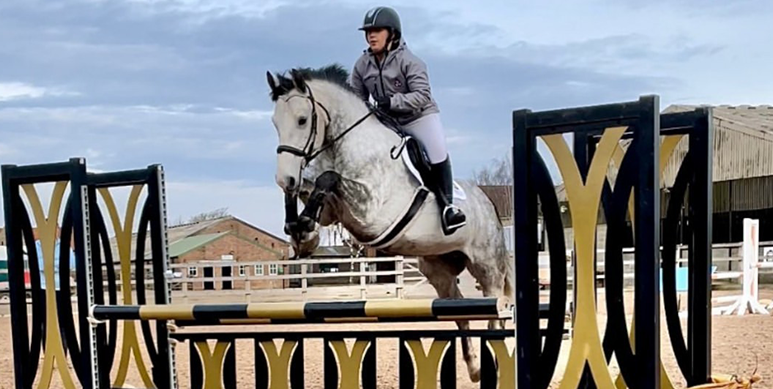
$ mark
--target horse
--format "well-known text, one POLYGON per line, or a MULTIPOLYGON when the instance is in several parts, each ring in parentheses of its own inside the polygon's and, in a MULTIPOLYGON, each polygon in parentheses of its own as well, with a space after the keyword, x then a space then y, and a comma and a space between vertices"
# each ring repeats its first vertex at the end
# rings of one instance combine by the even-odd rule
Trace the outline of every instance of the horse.
MULTIPOLYGON (((388 255, 417 256, 419 269, 441 298, 463 298, 456 280, 466 268, 477 281, 484 297, 497 297, 513 302, 514 265, 506 249, 502 225, 492 201, 479 187, 470 182, 455 183, 455 202, 466 214, 467 224, 448 236, 441 229, 441 210, 434 196, 424 183, 427 178, 427 160, 416 140, 404 135, 369 104, 354 93, 348 83, 348 72, 338 64, 315 68, 292 68, 289 75, 266 72, 273 108, 272 121, 278 135, 276 183, 284 191, 286 216, 285 230, 298 257, 308 256, 319 245, 319 227, 340 223, 357 243, 378 249, 388 255), (297 215, 298 198, 304 205, 303 214, 297 215)), ((462 338, 462 350, 470 378, 474 383, 480 380, 480 361, 469 338, 462 338)), ((504 329, 503 320, 490 320, 488 329, 504 329)), ((460 320, 456 324, 460 330, 470 329, 469 322, 460 320)))

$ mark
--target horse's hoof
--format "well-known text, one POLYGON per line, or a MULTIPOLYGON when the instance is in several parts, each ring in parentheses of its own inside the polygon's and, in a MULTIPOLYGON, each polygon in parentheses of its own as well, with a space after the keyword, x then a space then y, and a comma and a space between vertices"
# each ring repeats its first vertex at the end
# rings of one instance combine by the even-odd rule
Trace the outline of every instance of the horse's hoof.
POLYGON ((481 376, 481 372, 480 368, 470 368, 468 371, 470 379, 474 383, 480 382, 481 376))
POLYGON ((310 232, 314 231, 315 223, 316 223, 312 218, 304 216, 302 216, 298 219, 297 226, 298 230, 302 231, 303 232, 310 232))
POLYGON ((291 243, 294 250, 295 254, 298 258, 307 258, 311 256, 319 245, 320 240, 320 236, 317 232, 313 232, 307 233, 304 232, 297 235, 293 235, 291 239, 291 243))

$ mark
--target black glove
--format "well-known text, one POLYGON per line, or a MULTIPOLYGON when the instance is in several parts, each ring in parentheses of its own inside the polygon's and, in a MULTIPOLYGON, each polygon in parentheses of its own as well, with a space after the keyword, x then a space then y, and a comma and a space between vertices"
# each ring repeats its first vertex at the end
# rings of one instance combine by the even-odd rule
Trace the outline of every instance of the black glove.
POLYGON ((375 97, 376 106, 381 109, 385 111, 386 111, 390 110, 391 106, 391 102, 390 97, 386 96, 378 96, 380 97, 375 97))

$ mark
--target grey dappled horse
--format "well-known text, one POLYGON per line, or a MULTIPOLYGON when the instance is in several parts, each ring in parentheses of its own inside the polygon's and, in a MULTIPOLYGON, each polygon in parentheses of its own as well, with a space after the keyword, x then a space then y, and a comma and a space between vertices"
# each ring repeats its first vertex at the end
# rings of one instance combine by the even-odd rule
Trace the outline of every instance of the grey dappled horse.
MULTIPOLYGON (((426 179, 426 161, 414 140, 404 139, 375 115, 368 105, 353 93, 346 82, 348 74, 342 67, 333 65, 317 69, 292 69, 289 77, 267 73, 267 79, 275 106, 272 118, 279 140, 276 180, 286 195, 286 230, 299 257, 308 256, 319 244, 318 227, 339 222, 358 243, 377 248, 390 255, 414 256, 419 258, 419 268, 441 298, 463 298, 457 284, 457 276, 466 268, 479 282, 484 296, 503 296, 513 302, 513 266, 506 249, 501 223, 490 199, 474 184, 464 183, 457 187, 455 202, 467 214, 467 224, 451 235, 445 235, 441 228, 440 209, 433 195, 422 182, 426 179), (301 215, 297 214, 297 197, 306 205, 301 215)), ((480 377, 480 361, 468 338, 463 340, 463 353, 471 379, 476 383, 480 377)), ((502 328, 502 322, 492 319, 488 328, 502 328)), ((459 329, 469 329, 468 321, 457 321, 459 329)))

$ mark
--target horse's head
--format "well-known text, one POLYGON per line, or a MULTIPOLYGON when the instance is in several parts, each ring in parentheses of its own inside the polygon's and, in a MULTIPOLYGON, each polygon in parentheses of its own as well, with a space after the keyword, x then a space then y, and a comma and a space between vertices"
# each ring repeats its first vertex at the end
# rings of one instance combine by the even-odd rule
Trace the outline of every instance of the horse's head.
POLYGON ((327 127, 330 122, 329 112, 316 100, 314 94, 305 77, 300 71, 292 70, 289 78, 282 75, 277 75, 267 72, 267 78, 271 91, 271 96, 275 104, 272 120, 278 134, 279 144, 277 151, 277 169, 275 178, 278 185, 287 193, 295 192, 300 188, 303 170, 313 157, 315 152, 321 147, 325 139, 327 127))

